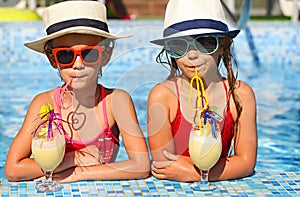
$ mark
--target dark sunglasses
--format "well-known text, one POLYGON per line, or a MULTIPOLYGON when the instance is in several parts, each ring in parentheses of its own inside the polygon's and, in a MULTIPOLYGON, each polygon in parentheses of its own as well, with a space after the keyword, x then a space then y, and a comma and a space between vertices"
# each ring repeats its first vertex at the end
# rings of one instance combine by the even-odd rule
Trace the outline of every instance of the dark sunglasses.
POLYGON ((168 39, 164 41, 165 47, 166 50, 169 55, 174 58, 180 58, 186 55, 191 45, 200 53, 203 54, 211 54, 215 53, 218 49, 219 45, 219 41, 218 38, 224 36, 214 35, 203 35, 195 37, 191 40, 188 40, 184 38, 174 38, 168 39))
POLYGON ((82 61, 85 65, 94 65, 99 63, 101 59, 103 48, 103 46, 87 46, 77 50, 73 48, 57 48, 51 49, 52 53, 57 64, 61 67, 72 67, 76 59, 79 55, 82 61))

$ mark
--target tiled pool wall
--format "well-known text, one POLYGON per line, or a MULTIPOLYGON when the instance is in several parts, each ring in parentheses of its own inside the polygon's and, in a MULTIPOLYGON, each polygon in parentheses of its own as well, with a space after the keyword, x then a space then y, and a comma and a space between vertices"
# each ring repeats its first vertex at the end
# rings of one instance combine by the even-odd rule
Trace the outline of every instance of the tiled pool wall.
MULTIPOLYGON (((26 108, 34 95, 38 93, 62 84, 56 72, 49 64, 44 56, 28 49, 22 44, 26 41, 35 39, 45 35, 42 22, 17 22, 13 23, 0 23, 0 77, 0 88, 6 90, 0 94, 0 129, 5 132, 0 133, 1 140, 0 145, 1 150, 0 161, 0 167, 3 167, 9 143, 20 127, 26 112, 26 108)), ((126 89, 132 96, 135 103, 140 124, 145 134, 146 128, 147 96, 150 89, 154 84, 165 79, 168 74, 168 70, 154 62, 156 57, 161 48, 148 42, 161 37, 163 21, 145 21, 141 20, 133 21, 127 21, 109 20, 110 32, 117 33, 129 33, 134 35, 130 38, 117 40, 117 44, 110 62, 104 69, 100 82, 109 87, 118 87, 126 89)), ((300 25, 287 22, 250 22, 248 31, 243 30, 234 41, 234 54, 239 64, 239 78, 244 79, 250 83, 258 83, 257 80, 250 80, 266 72, 278 71, 273 75, 275 80, 288 80, 292 85, 294 80, 299 78, 300 74, 300 63, 300 25), (284 72, 293 64, 293 72, 284 72)), ((300 147, 299 142, 299 122, 299 112, 300 106, 296 107, 296 116, 288 117, 289 121, 293 121, 293 128, 296 133, 293 137, 287 134, 288 138, 280 136, 278 141, 295 139, 291 143, 293 148, 288 148, 275 141, 270 142, 277 130, 281 130, 280 125, 274 128, 268 124, 273 120, 264 119, 264 113, 273 113, 264 111, 264 107, 270 103, 261 103, 258 96, 259 109, 258 114, 258 121, 265 130, 264 125, 273 131, 267 133, 268 137, 259 139, 260 145, 270 143, 271 149, 263 149, 260 154, 271 155, 257 158, 262 161, 257 167, 267 169, 280 159, 284 162, 284 166, 291 164, 292 171, 299 162, 300 147), (275 151, 275 149, 279 149, 280 154, 275 151), (292 156, 287 157, 288 153, 292 156)), ((295 98, 300 98, 298 91, 294 89, 300 86, 293 84, 291 94, 296 94, 295 98)), ((258 94, 272 95, 269 90, 265 93, 259 89, 258 94)), ((122 148, 118 158, 125 155, 122 148)), ((275 94, 279 92, 278 87, 274 87, 275 94)), ((267 84, 261 83, 255 87, 267 84)), ((281 124, 286 125, 286 121, 281 124)))

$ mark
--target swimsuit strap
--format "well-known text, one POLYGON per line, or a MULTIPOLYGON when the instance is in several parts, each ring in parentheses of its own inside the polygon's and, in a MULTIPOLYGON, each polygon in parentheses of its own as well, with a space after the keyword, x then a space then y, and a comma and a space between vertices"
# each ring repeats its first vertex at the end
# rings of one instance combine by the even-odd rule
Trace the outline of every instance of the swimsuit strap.
POLYGON ((181 117, 180 102, 179 91, 177 81, 175 77, 173 81, 175 82, 175 83, 177 95, 175 96, 179 97, 177 99, 178 106, 176 116, 172 123, 171 122, 172 130, 173 135, 176 135, 177 132, 181 123, 181 117))
POLYGON ((107 137, 111 137, 113 141, 119 143, 119 139, 115 137, 115 136, 112 132, 109 126, 108 121, 107 113, 106 102, 106 98, 105 91, 104 87, 100 84, 102 100, 103 115, 106 126, 106 129, 105 127, 104 132, 107 137))
POLYGON ((106 103, 106 97, 104 87, 100 84, 101 93, 102 101, 103 115, 106 126, 107 127, 109 127, 108 122, 107 114, 106 103))
POLYGON ((178 109, 180 106, 180 96, 179 89, 177 81, 177 78, 174 78, 175 85, 176 89, 177 97, 178 97, 177 101, 178 99, 178 109))
POLYGON ((228 94, 227 87, 224 80, 222 81, 223 83, 226 95, 226 102, 228 102, 228 109, 230 104, 228 94))

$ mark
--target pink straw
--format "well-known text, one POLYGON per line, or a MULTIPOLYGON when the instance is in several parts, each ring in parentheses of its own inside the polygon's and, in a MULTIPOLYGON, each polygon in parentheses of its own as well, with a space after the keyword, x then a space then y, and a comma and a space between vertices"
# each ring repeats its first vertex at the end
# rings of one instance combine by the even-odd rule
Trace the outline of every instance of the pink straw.
POLYGON ((72 77, 71 80, 63 86, 62 87, 58 87, 55 91, 54 95, 54 99, 57 107, 58 107, 59 111, 61 111, 61 109, 69 109, 73 104, 74 95, 75 96, 73 91, 68 90, 67 87, 72 83, 73 79, 72 77), (66 93, 70 93, 72 96, 72 100, 70 104, 69 105, 65 107, 64 104, 64 94, 66 93))

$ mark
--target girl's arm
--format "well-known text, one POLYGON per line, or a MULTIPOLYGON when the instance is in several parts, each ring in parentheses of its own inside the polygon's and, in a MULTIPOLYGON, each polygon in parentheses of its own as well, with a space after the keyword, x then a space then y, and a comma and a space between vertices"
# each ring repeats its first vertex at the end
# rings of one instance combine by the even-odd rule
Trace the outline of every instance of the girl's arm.
POLYGON ((56 175, 55 178, 64 182, 68 182, 82 180, 102 180, 125 179, 131 179, 144 178, 148 176, 150 166, 148 150, 145 139, 138 123, 133 103, 129 94, 121 90, 116 90, 109 96, 107 96, 107 107, 109 123, 111 125, 115 123, 112 120, 118 125, 126 151, 128 155, 128 160, 118 162, 82 167, 77 167, 56 175))
POLYGON ((198 169, 194 167, 192 160, 188 157, 184 156, 176 155, 176 151, 175 146, 173 140, 172 128, 171 124, 175 118, 177 113, 178 103, 177 97, 171 89, 161 84, 157 84, 151 91, 148 98, 148 132, 149 144, 152 157, 153 161, 152 166, 152 175, 160 179, 165 179, 181 181, 196 181, 200 179, 200 176, 198 172, 198 169))
MULTIPOLYGON (((174 145, 172 131, 170 113, 170 109, 169 105, 174 102, 171 98, 176 97, 172 91, 168 88, 161 84, 157 84, 151 91, 148 97, 148 121, 147 119, 149 145, 153 161, 165 161, 167 160, 163 154, 163 150, 166 150, 171 153, 175 154, 176 150, 174 145)), ((172 110, 176 113, 177 109, 172 110)), ((176 98, 175 104, 178 104, 176 98)), ((173 108, 176 108, 176 106, 173 105, 173 108)))
POLYGON ((43 175, 42 171, 33 158, 30 158, 31 154, 31 147, 32 133, 38 125, 39 121, 39 112, 43 99, 47 104, 48 95, 45 93, 35 97, 31 103, 29 107, 22 126, 21 128, 15 137, 10 147, 6 161, 5 167, 4 171, 5 171, 6 178, 10 181, 17 181, 33 179, 39 177, 43 175))
MULTIPOLYGON (((232 156, 220 159, 210 172, 209 180, 225 180, 238 178, 250 175, 253 171, 256 163, 257 149, 257 134, 256 111, 256 101, 254 93, 250 86, 243 82, 240 82, 237 91, 242 107, 241 117, 240 115, 238 130, 234 148, 234 155, 232 156)), ((236 112, 234 103, 231 99, 230 107, 231 105, 231 110, 234 120, 236 117, 236 112)))

